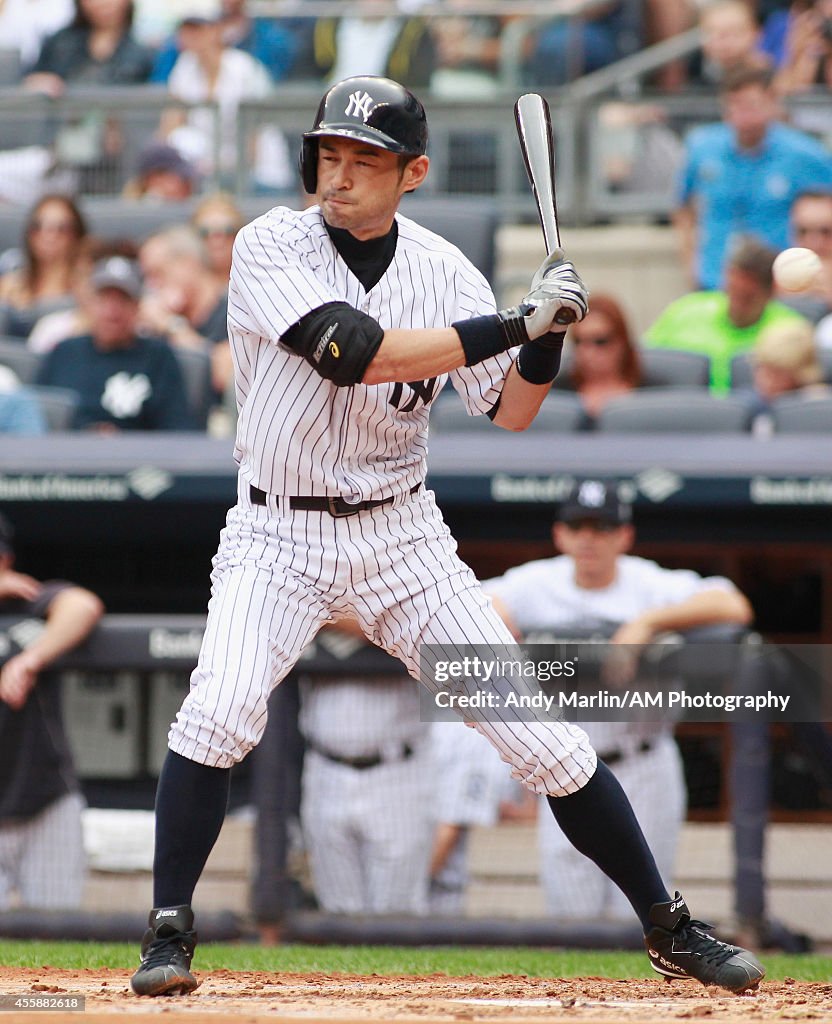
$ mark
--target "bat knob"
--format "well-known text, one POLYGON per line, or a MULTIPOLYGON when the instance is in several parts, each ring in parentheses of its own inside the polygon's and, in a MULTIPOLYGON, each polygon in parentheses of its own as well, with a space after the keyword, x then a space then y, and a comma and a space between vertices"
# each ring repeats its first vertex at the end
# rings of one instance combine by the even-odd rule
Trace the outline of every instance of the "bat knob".
POLYGON ((572 310, 564 308, 560 310, 554 319, 556 323, 564 326, 568 326, 576 321, 576 314, 572 310))

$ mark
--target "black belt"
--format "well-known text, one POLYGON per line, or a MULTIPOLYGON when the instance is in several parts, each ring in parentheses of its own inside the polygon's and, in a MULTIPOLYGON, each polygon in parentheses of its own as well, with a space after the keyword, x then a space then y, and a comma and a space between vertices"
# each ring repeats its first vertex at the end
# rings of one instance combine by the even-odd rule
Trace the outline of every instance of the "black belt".
POLYGON ((643 754, 648 752, 653 749, 657 741, 643 741, 631 750, 625 750, 620 748, 601 754, 597 754, 598 758, 608 766, 615 764, 623 760, 624 758, 633 754, 643 754))
MULTIPOLYGON (((288 499, 290 509, 295 510, 327 512, 334 517, 342 517, 389 504, 395 500, 395 496, 382 499, 373 499, 352 503, 341 497, 292 496, 288 499)), ((267 506, 267 493, 254 485, 250 485, 250 499, 253 504, 267 506)), ((416 483, 408 493, 413 494, 420 488, 421 483, 416 483)))
POLYGON ((327 760, 359 770, 369 769, 385 763, 391 763, 395 761, 406 760, 413 756, 415 750, 408 744, 404 744, 400 750, 400 756, 394 759, 386 758, 379 754, 351 758, 337 755, 314 744, 306 743, 310 748, 327 760))

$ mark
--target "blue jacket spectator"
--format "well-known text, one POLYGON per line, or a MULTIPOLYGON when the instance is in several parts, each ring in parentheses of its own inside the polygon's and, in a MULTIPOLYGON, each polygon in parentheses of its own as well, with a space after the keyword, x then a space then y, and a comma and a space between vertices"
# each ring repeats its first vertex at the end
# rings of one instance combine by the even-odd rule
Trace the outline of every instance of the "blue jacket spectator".
POLYGON ((0 434, 25 435, 29 436, 43 434, 46 430, 45 420, 35 397, 29 392, 22 388, 16 375, 5 366, 0 365, 0 434))
POLYGON ((832 156, 819 141, 778 121, 780 109, 771 86, 771 73, 763 68, 745 67, 736 69, 726 76, 722 92, 724 122, 695 128, 687 139, 687 157, 680 176, 676 222, 681 231, 683 256, 689 267, 693 286, 714 291, 721 285, 726 254, 738 235, 752 235, 778 251, 789 246, 789 210, 796 196, 806 190, 832 187, 832 156))
MULTIPOLYGON (((223 0, 221 17, 224 44, 245 51, 262 63, 268 70, 275 83, 288 77, 295 56, 296 44, 293 33, 267 18, 249 16, 245 10, 246 0, 223 0)), ((162 47, 156 59, 150 78, 152 82, 166 82, 181 51, 178 39, 175 34, 162 47)))

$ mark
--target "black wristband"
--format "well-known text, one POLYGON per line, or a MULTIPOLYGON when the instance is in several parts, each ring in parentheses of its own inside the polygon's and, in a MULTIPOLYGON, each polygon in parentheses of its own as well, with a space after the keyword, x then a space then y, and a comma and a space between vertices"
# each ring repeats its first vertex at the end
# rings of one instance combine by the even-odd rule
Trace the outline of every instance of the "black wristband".
POLYGON ((451 325, 458 333, 466 359, 465 366, 471 366, 508 349, 528 342, 523 313, 518 306, 494 314, 472 318, 456 322, 451 325))
POLYGON ((527 342, 521 348, 515 361, 518 373, 523 379, 532 384, 539 385, 551 383, 555 378, 560 367, 564 333, 552 333, 542 336, 547 339, 545 344, 541 344, 542 339, 527 342))

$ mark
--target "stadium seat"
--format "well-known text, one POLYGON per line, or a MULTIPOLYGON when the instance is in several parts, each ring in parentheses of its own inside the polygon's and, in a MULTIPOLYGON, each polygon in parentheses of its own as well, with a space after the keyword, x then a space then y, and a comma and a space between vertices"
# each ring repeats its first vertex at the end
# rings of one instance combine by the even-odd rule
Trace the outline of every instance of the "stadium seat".
POLYGON ((771 407, 775 433, 823 433, 832 435, 832 396, 820 396, 816 398, 807 398, 786 395, 776 400, 771 407))
POLYGON ((206 352, 178 347, 171 347, 182 371, 189 408, 197 429, 204 430, 207 426, 209 411, 214 397, 211 378, 211 358, 206 352))
MULTIPOLYGON (((744 352, 732 357, 730 371, 732 389, 751 388, 753 382, 751 361, 749 352, 744 352)), ((826 383, 832 383, 832 350, 824 349, 819 349, 817 354, 823 370, 823 378, 826 383)))
POLYGON ((646 347, 639 350, 642 366, 642 387, 708 387, 710 379, 710 360, 708 356, 700 353, 671 349, 646 347))
POLYGON ((21 60, 19 50, 13 46, 4 46, 0 48, 0 86, 5 87, 9 86, 14 87, 19 84, 21 77, 21 60))
POLYGON ((13 371, 22 383, 27 384, 33 383, 42 357, 38 354, 28 349, 24 340, 17 338, 0 337, 0 365, 6 366, 13 371))
POLYGON ((46 421, 48 432, 56 432, 72 430, 74 417, 79 404, 79 399, 77 393, 71 389, 41 385, 28 388, 29 392, 36 398, 46 421))
MULTIPOLYGON (((546 397, 540 410, 528 429, 530 431, 547 431, 557 433, 568 432, 578 429, 583 416, 582 405, 574 395, 551 393, 546 397)), ((458 395, 448 394, 440 397, 434 404, 431 415, 431 427, 438 432, 466 431, 488 429, 496 429, 486 415, 470 416, 458 395)))
POLYGON ((748 404, 738 396, 717 397, 703 388, 672 388, 641 389, 609 401, 598 419, 597 430, 606 432, 660 433, 706 433, 747 431, 750 425, 750 410, 748 404))
POLYGON ((429 230, 437 232, 461 250, 490 282, 494 281, 496 258, 496 233, 499 219, 496 205, 493 200, 460 196, 450 199, 443 197, 406 197, 401 207, 401 213, 429 230))

